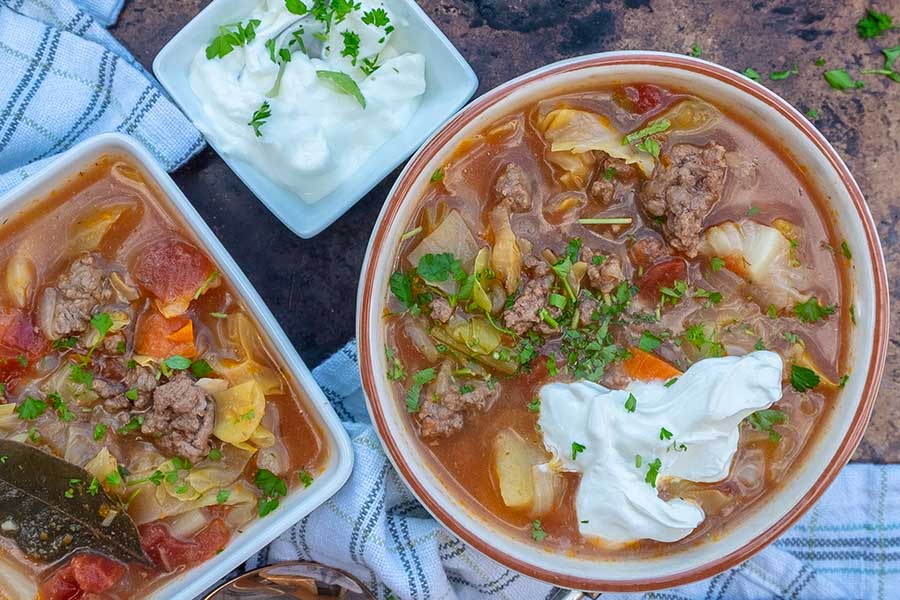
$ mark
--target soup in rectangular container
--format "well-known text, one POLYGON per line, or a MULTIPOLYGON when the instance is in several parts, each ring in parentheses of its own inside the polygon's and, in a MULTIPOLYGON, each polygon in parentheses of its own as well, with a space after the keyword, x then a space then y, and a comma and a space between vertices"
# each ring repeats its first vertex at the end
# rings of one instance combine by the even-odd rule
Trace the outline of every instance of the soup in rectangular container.
POLYGON ((93 145, 100 150, 57 178, 52 191, 37 191, 5 216, 0 236, 0 391, 0 595, 18 599, 62 600, 86 595, 105 599, 196 594, 337 490, 350 472, 349 446, 332 410, 242 274, 185 202, 164 195, 131 142, 114 137, 93 145), (186 583, 185 572, 208 560, 216 566, 186 583))

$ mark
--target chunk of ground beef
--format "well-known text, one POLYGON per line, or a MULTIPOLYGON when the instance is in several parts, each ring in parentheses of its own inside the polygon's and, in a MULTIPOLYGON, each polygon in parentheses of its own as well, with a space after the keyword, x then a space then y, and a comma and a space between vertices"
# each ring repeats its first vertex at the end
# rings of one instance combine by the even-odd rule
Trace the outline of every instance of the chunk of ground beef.
POLYGON ((130 408, 131 402, 123 395, 127 388, 123 384, 116 382, 111 382, 98 377, 94 377, 92 388, 95 393, 100 397, 105 408, 112 413, 130 408))
POLYGON ((697 256, 703 220, 711 208, 719 199, 724 188, 726 171, 725 150, 720 144, 712 143, 702 148, 689 144, 675 144, 667 156, 668 162, 661 164, 654 173, 654 177, 645 183, 637 197, 644 210, 653 217, 663 217, 662 233, 671 246, 691 258, 697 256))
POLYGON ((438 297, 430 302, 431 318, 444 324, 448 322, 453 313, 453 308, 447 300, 440 297, 438 297))
POLYGON ((629 250, 632 261, 635 266, 646 268, 650 266, 660 258, 669 254, 663 241, 655 237, 644 237, 636 241, 629 250))
POLYGON ((433 439, 447 437, 464 427, 466 415, 470 413, 481 412, 489 408, 500 395, 500 384, 489 384, 485 381, 474 379, 452 379, 449 366, 442 366, 436 381, 423 391, 423 401, 417 416, 420 435, 423 439, 433 439))
POLYGON ((495 184, 495 190, 502 204, 507 204, 514 212, 524 212, 530 210, 532 206, 532 195, 530 182, 526 173, 520 166, 514 163, 508 163, 499 176, 495 184))
POLYGON ((616 180, 623 178, 629 178, 634 176, 634 169, 623 160, 614 158, 602 153, 603 158, 599 160, 595 168, 592 181, 588 189, 588 195, 594 200, 604 205, 613 203, 616 196, 616 180))
POLYGON ((156 388, 153 392, 151 410, 145 415, 141 430, 143 434, 154 437, 158 446, 165 452, 195 461, 205 456, 209 451, 209 439, 214 427, 215 409, 214 401, 205 390, 196 385, 190 377, 180 371, 172 380, 156 388))
POLYGON ((579 312, 579 323, 582 325, 593 323, 593 315, 599 305, 598 301, 592 297, 584 293, 582 293, 579 299, 579 304, 578 308, 579 312))
POLYGON ((606 293, 611 293, 625 278, 621 261, 618 256, 608 255, 601 260, 599 265, 595 264, 594 257, 604 255, 598 253, 595 255, 594 251, 587 247, 582 248, 582 260, 588 264, 587 277, 588 275, 588 282, 591 288, 606 293))
POLYGON ((512 306, 503 313, 503 325, 517 334, 522 335, 532 328, 542 323, 539 313, 540 309, 546 307, 553 281, 553 276, 543 275, 529 280, 524 286, 521 293, 515 300, 512 306))
POLYGON ((75 334, 80 334, 87 330, 92 315, 96 308, 109 301, 113 294, 113 290, 104 272, 95 263, 93 256, 86 255, 77 259, 59 276, 56 286, 47 288, 43 291, 39 305, 39 325, 46 338, 54 340, 75 334))
POLYGON ((101 399, 105 408, 111 412, 130 409, 145 410, 151 405, 153 392, 159 384, 153 370, 138 365, 133 368, 127 369, 121 382, 110 381, 96 376, 93 382, 93 390, 101 399), (133 400, 125 396, 126 392, 132 392, 133 400))

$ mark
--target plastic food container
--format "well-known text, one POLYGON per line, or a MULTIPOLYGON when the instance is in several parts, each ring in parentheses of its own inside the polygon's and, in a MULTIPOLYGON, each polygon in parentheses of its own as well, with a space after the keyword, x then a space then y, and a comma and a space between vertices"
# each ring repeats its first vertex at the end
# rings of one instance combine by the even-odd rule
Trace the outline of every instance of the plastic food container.
MULTIPOLYGON (((395 32, 392 43, 400 52, 415 52, 424 55, 426 66, 426 91, 417 111, 402 132, 390 139, 333 191, 315 203, 308 204, 293 193, 270 180, 248 162, 220 154, 226 163, 268 209, 299 237, 310 238, 318 234, 346 212, 415 151, 439 127, 469 100, 477 87, 477 79, 472 69, 447 38, 413 0, 385 0, 386 4, 405 24, 395 32)), ((244 0, 215 0, 179 32, 159 53, 153 62, 153 71, 163 86, 192 121, 198 121, 204 112, 190 85, 189 78, 190 68, 197 51, 209 44, 221 24, 239 21, 251 10, 253 4, 244 0)))
POLYGON ((296 489, 283 499, 279 508, 265 518, 253 520, 241 533, 234 536, 223 551, 208 561, 185 571, 156 590, 149 598, 153 600, 190 600, 201 593, 336 493, 348 479, 352 469, 353 457, 350 441, 335 412, 282 329, 242 271, 171 178, 136 140, 121 134, 105 134, 87 140, 63 154, 46 168, 0 198, 0 219, 5 219, 25 208, 33 201, 41 199, 84 167, 104 155, 124 156, 140 169, 150 185, 158 189, 159 201, 168 207, 229 282, 245 307, 253 314, 305 400, 303 405, 318 425, 328 452, 323 470, 308 489, 296 489))

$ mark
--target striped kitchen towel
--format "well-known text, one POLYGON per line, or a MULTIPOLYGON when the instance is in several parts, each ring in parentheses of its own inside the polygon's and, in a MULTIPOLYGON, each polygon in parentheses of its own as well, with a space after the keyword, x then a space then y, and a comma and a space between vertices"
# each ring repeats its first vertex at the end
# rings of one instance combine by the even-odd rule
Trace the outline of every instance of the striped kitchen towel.
POLYGON ((167 170, 175 170, 203 147, 203 138, 184 115, 162 93, 153 79, 112 36, 105 28, 115 22, 124 0, 0 0, 0 193, 11 188, 41 168, 50 158, 82 140, 100 133, 116 131, 128 134, 140 141, 167 170))
MULTIPOLYGON (((369 586, 380 600, 393 598, 427 600, 495 598, 506 600, 552 599, 558 590, 509 570, 467 546, 443 528, 421 507, 393 470, 368 419, 359 379, 355 344, 350 344, 315 370, 314 375, 349 430, 357 457, 350 481, 336 496, 288 531, 245 565, 247 569, 278 561, 309 559, 348 570, 369 586)), ((900 466, 854 464, 845 468, 818 504, 774 544, 741 566, 701 582, 664 591, 641 594, 603 594, 602 599, 691 600, 773 599, 830 600, 867 599, 889 600, 900 597, 900 466)))

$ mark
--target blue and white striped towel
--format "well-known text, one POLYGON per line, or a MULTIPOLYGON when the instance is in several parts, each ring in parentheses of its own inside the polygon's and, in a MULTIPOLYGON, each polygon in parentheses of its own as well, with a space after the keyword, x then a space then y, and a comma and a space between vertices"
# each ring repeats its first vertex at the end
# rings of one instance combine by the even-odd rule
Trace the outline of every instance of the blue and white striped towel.
MULTIPOLYGON (((393 470, 368 419, 358 374, 356 347, 351 343, 313 372, 350 432, 357 458, 349 483, 333 498, 279 538, 245 566, 251 568, 267 563, 304 558, 336 566, 355 574, 383 600, 391 598, 429 600, 493 598, 507 600, 527 600, 553 597, 553 588, 506 569, 467 546, 441 527, 416 501, 393 470)), ((894 599, 900 594, 900 467, 856 464, 846 467, 816 506, 779 540, 743 565, 702 582, 659 592, 640 594, 603 594, 604 599, 692 600, 797 599, 801 600, 894 599)))
POLYGON ((184 115, 164 96, 152 78, 104 28, 115 22, 124 0, 0 0, 0 193, 11 188, 42 167, 47 160, 82 140, 103 132, 117 131, 129 134, 139 140, 167 170, 175 170, 203 147, 203 138, 184 115))

